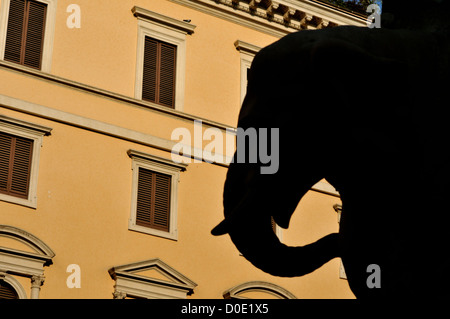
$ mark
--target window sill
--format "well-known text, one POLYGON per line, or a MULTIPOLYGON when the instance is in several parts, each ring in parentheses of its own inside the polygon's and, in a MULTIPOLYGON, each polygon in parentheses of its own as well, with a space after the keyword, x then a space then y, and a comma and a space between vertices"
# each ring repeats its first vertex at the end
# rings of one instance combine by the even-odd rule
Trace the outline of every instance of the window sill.
POLYGON ((130 219, 128 230, 142 233, 167 239, 177 241, 178 239, 178 234, 177 230, 174 230, 170 232, 167 232, 142 226, 137 225, 131 220, 130 219))
POLYGON ((37 202, 36 198, 26 199, 4 194, 0 194, 0 201, 16 204, 30 208, 36 209, 37 207, 37 202))

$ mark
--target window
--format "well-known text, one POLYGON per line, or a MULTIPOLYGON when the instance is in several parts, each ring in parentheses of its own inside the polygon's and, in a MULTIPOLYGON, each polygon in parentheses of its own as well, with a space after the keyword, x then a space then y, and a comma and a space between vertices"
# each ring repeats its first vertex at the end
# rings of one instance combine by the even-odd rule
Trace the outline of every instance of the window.
POLYGON ((30 207, 36 208, 37 200, 36 196, 37 188, 37 181, 40 151, 42 144, 43 135, 50 135, 51 129, 46 127, 30 123, 0 115, 0 200, 6 201, 30 207))
POLYGON ((3 280, 0 280, 0 299, 19 299, 18 295, 16 291, 10 284, 3 280))
POLYGON ((148 227, 165 231, 169 231, 170 211, 170 204, 171 176, 139 167, 138 170, 138 183, 136 211, 136 224, 141 226, 148 227))
POLYGON ((129 223, 129 229, 132 230, 170 239, 177 240, 177 194, 180 171, 185 171, 187 164, 178 164, 166 159, 136 151, 131 150, 127 153, 132 159, 133 178, 132 181, 132 198, 131 213, 129 223))
POLYGON ((177 47, 174 45, 150 38, 146 36, 145 39, 144 58, 143 73, 143 80, 142 99, 165 106, 173 108, 175 107, 175 90, 176 68, 176 55, 177 47))
POLYGON ((29 181, 30 177, 31 163, 33 144, 33 140, 11 135, 6 133, 0 132, 0 192, 6 194, 23 198, 27 198, 28 196, 29 181))
POLYGON ((0 54, 2 59, 8 61, 47 72, 50 71, 55 22, 56 0, 5 0, 1 2, 0 48, 0 54))
POLYGON ((136 71, 135 98, 154 103, 162 106, 176 109, 182 111, 184 102, 184 87, 186 51, 186 35, 194 32, 195 26, 187 22, 178 20, 138 7, 133 7, 132 12, 138 19, 138 34, 136 71))
POLYGON ((41 62, 46 12, 46 4, 28 0, 11 0, 8 22, 4 59, 13 62, 39 69, 41 66, 41 62))

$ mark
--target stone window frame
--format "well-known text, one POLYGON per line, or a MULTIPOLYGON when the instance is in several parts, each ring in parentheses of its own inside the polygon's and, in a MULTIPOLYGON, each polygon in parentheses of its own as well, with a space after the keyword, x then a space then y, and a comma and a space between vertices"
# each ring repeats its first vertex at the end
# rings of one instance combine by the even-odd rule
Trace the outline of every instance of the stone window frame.
POLYGON ((37 195, 38 173, 40 157, 40 153, 43 143, 43 137, 51 134, 51 128, 16 119, 2 115, 0 115, 0 131, 8 134, 29 139, 33 141, 32 157, 31 164, 28 198, 20 198, 12 195, 4 194, 0 194, 0 200, 32 208, 37 208, 37 195))
MULTIPOLYGON (((44 36, 44 40, 42 52, 42 56, 41 67, 40 71, 47 73, 51 72, 53 50, 53 46, 55 34, 57 0, 33 0, 38 2, 45 3, 47 6, 44 36)), ((9 13, 10 5, 10 0, 1 0, 0 13, 0 59, 4 60, 5 49, 6 43, 6 34, 7 30, 9 13)))
POLYGON ((132 181, 131 204, 131 209, 128 229, 131 230, 177 241, 178 239, 178 229, 177 225, 178 215, 178 186, 180 178, 180 172, 185 171, 188 164, 176 163, 164 158, 133 150, 129 150, 127 153, 132 160, 132 181), (139 175, 139 168, 141 168, 164 174, 171 176, 171 187, 169 232, 142 226, 136 224, 137 194, 139 175))
MULTIPOLYGON (((131 9, 133 14, 138 20, 137 56, 136 61, 135 93, 134 97, 139 100, 142 100, 143 71, 144 61, 145 36, 177 46, 176 55, 175 95, 174 110, 183 111, 184 107, 185 85, 186 61, 186 35, 194 33, 195 25, 166 16, 160 14, 140 7, 135 6, 131 9)), ((159 107, 167 108, 164 105, 159 107)))

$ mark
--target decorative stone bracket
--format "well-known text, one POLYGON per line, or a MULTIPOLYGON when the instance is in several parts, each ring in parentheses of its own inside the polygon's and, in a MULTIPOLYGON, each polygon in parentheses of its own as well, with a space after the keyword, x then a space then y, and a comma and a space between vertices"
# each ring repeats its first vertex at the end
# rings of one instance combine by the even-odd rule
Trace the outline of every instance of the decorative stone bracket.
POLYGON ((337 26, 337 23, 331 22, 322 17, 317 17, 285 3, 281 3, 277 1, 267 0, 210 0, 218 4, 231 7, 237 10, 251 14, 285 26, 291 28, 298 30, 306 29, 310 27, 319 29, 322 28, 337 26))

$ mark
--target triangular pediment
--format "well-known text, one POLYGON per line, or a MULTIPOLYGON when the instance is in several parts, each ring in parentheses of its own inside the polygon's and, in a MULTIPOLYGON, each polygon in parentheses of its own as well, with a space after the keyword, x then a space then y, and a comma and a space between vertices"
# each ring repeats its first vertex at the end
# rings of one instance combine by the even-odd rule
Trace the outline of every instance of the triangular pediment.
POLYGON ((137 281, 148 282, 155 284, 176 286, 190 290, 192 290, 197 284, 158 258, 153 259, 129 264, 113 267, 108 271, 113 279, 120 277, 132 279, 137 281))

